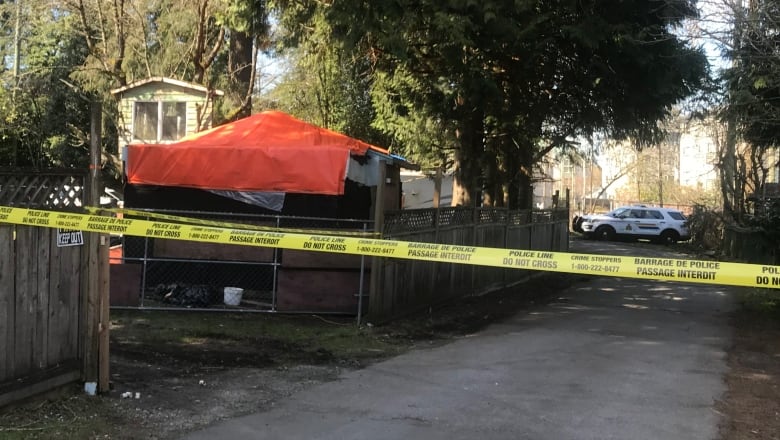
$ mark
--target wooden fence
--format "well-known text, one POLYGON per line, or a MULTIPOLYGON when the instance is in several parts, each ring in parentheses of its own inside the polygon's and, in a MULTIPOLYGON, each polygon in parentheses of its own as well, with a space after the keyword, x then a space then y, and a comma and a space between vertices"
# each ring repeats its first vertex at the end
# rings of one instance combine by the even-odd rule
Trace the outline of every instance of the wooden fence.
MULTIPOLYGON (((395 213, 386 213, 384 236, 391 239, 470 246, 537 250, 568 251, 568 209, 537 211, 512 211, 494 208, 443 208, 423 210, 399 211, 395 213)), ((374 319, 385 319, 413 312, 422 308, 470 295, 477 295, 493 290, 506 288, 525 279, 536 271, 459 264, 397 259, 382 259, 377 288, 372 293, 369 305, 369 315, 374 319)))
POLYGON ((77 246, 71 247, 57 247, 57 230, 24 226, 0 226, 0 405, 76 380, 81 376, 79 333, 81 294, 81 276, 82 248, 77 246))
POLYGON ((728 226, 723 230, 722 252, 730 258, 749 263, 759 264, 774 265, 780 264, 780 250, 771 245, 770 243, 761 231, 753 229, 735 226, 728 226))
MULTIPOLYGON (((84 370, 84 315, 85 305, 84 294, 86 250, 84 246, 58 247, 56 229, 0 224, 0 406, 37 394, 82 378, 84 370)), ((69 209, 81 203, 85 176, 70 172, 31 173, 7 172, 0 171, 0 205, 32 207, 46 209, 69 209)))

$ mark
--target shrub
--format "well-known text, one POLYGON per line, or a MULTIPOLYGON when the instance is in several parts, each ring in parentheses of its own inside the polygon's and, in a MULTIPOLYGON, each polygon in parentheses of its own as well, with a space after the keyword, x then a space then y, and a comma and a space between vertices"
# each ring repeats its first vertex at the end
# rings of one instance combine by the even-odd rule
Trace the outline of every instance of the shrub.
POLYGON ((725 224, 721 213, 713 210, 702 205, 694 205, 693 211, 688 217, 688 226, 691 233, 691 244, 699 249, 709 251, 715 251, 719 250, 722 242, 724 228, 725 224))

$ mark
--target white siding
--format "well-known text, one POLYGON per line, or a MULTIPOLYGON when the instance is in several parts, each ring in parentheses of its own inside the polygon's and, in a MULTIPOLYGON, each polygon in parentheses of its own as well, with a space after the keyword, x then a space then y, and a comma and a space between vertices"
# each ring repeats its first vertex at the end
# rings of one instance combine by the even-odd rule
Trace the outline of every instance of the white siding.
POLYGON ((199 131, 197 121, 197 107, 206 105, 205 114, 205 119, 201 128, 206 129, 211 127, 212 119, 211 115, 212 101, 206 102, 206 94, 200 91, 188 89, 189 88, 158 82, 152 82, 123 92, 120 97, 118 126, 120 147, 128 144, 142 142, 132 137, 133 129, 133 111, 135 102, 143 101, 150 102, 166 101, 171 102, 186 102, 186 136, 199 131))

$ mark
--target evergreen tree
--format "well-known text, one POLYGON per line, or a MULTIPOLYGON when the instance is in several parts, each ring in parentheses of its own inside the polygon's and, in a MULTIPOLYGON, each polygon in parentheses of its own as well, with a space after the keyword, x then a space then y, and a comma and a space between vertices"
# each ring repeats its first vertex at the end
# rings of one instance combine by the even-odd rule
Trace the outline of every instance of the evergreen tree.
MULTIPOLYGON (((332 3, 326 14, 337 38, 372 61, 385 101, 376 100, 378 126, 403 126, 406 132, 429 126, 418 121, 435 121, 440 133, 450 133, 457 178, 463 189, 454 195, 462 204, 474 204, 473 198, 482 188, 492 194, 493 203, 528 207, 534 165, 548 150, 571 147, 570 138, 602 130, 617 138, 632 137, 640 144, 659 138, 658 123, 675 103, 694 92, 707 72, 703 54, 686 46, 674 33, 672 28, 696 13, 692 2, 679 0, 655 1, 480 1, 410 1, 381 2, 355 0, 332 3)), ((407 144, 405 150, 417 150, 417 145, 407 144)))

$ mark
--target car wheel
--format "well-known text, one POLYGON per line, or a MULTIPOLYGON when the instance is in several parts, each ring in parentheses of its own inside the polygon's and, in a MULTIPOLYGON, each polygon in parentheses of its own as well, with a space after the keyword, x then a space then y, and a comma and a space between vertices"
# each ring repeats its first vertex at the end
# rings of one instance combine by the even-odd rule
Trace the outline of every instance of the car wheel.
POLYGON ((615 231, 612 227, 604 225, 597 228, 595 232, 595 237, 601 240, 607 240, 607 241, 615 239, 615 231))
POLYGON ((573 228, 574 231, 579 233, 583 233, 582 224, 585 220, 581 217, 576 217, 574 221, 573 228))
POLYGON ((679 235, 676 231, 672 230, 664 230, 661 234, 658 241, 662 244, 676 244, 679 239, 679 235))

